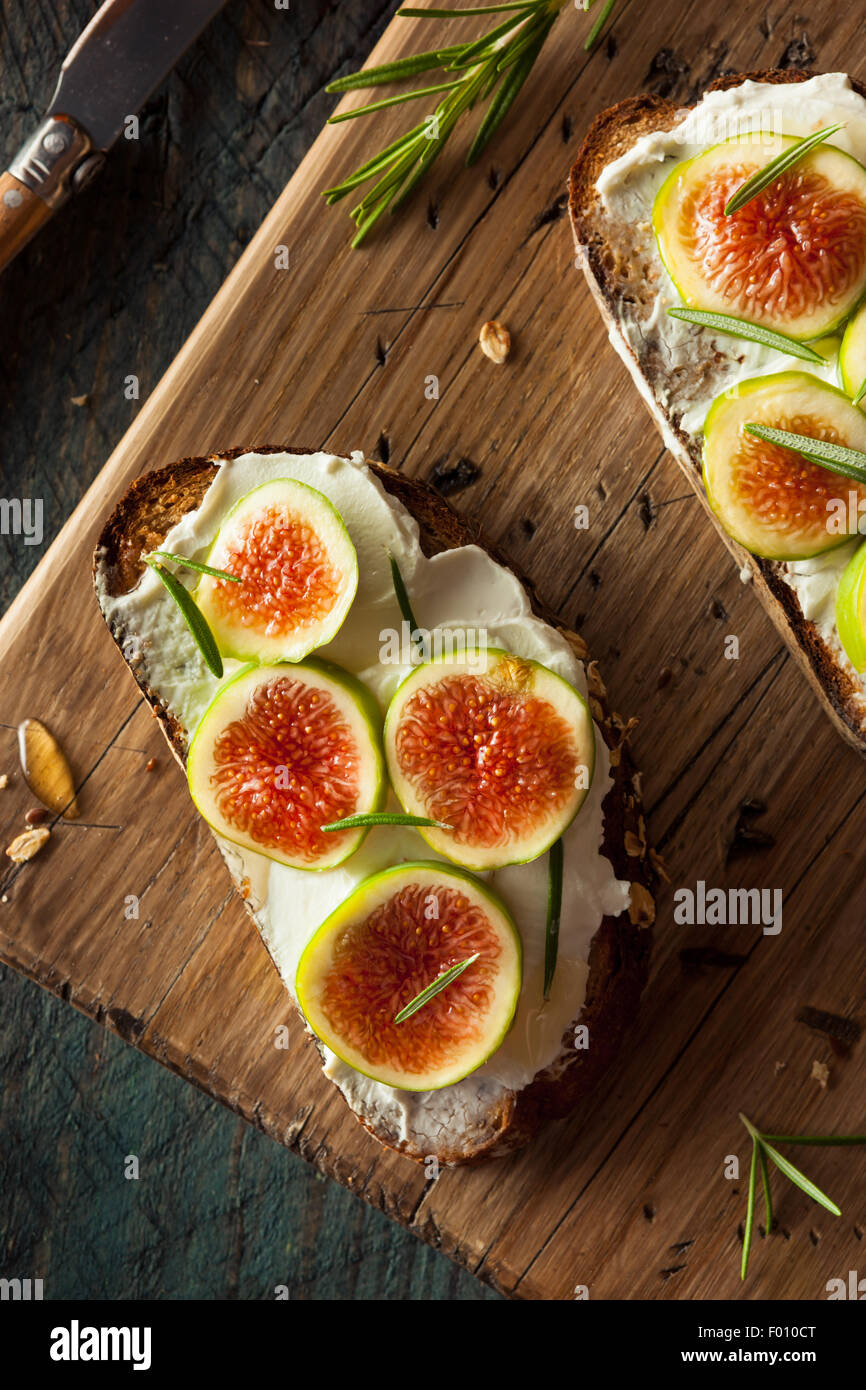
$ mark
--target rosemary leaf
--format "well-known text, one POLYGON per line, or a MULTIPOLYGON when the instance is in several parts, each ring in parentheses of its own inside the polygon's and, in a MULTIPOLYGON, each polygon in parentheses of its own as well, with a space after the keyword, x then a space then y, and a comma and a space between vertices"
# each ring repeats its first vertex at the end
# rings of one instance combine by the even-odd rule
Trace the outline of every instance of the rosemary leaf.
POLYGON ((866 484, 866 452, 811 437, 778 429, 749 421, 743 427, 746 433, 770 443, 784 447, 801 454, 810 462, 827 470, 866 484))
POLYGON ((747 1272, 753 1232, 758 1158, 758 1142, 753 1136, 752 1143, 752 1151, 747 1202, 747 1208, 743 1240, 743 1248, 741 1262, 741 1280, 745 1280, 747 1272))
POLYGON ((466 156, 466 164, 469 168, 477 162, 512 105, 528 76, 544 38, 542 38, 526 54, 521 62, 515 65, 503 80, 496 95, 492 101, 466 156))
POLYGON ((335 79, 325 87, 326 92, 335 94, 403 80, 438 67, 444 67, 446 63, 463 51, 465 44, 459 44, 410 56, 377 67, 366 69, 335 79))
POLYGON ((545 37, 556 17, 554 14, 548 18, 543 15, 534 15, 529 20, 524 28, 512 40, 506 47, 503 52, 495 54, 497 72, 501 73, 515 64, 522 55, 530 48, 535 46, 540 32, 544 31, 545 37))
POLYGON ((425 826, 451 830, 450 826, 438 820, 402 813, 375 812, 377 813, 359 813, 320 827, 323 832, 331 832, 363 827, 382 826, 425 826))
POLYGON ((815 148, 841 129, 843 124, 837 123, 796 141, 775 157, 743 183, 735 192, 724 208, 724 213, 727 217, 740 210, 779 177, 787 171, 815 148))
POLYGON ((841 1216, 841 1209, 817 1187, 810 1179, 784 1157, 774 1146, 763 1139, 762 1143, 767 1155, 785 1176, 815 1201, 834 1215, 841 1216))
POLYGON ((563 842, 560 837, 551 848, 548 857, 548 890, 545 947, 544 989, 543 996, 546 1001, 549 997, 557 965, 559 932, 561 913, 563 876, 563 842))
POLYGON ((198 608, 189 592, 172 573, 157 561, 147 558, 146 562, 157 575, 177 605, 192 635, 198 646, 205 663, 214 676, 221 678, 223 674, 223 663, 213 635, 204 617, 198 608))
POLYGON ((590 51, 595 45, 614 7, 616 0, 607 0, 603 10, 596 19, 584 44, 585 51, 590 51))
POLYGON ((477 960, 480 953, 477 952, 463 961, 458 963, 447 970, 423 990, 395 1016, 393 1023, 398 1024, 403 1022, 413 1015, 450 984, 466 969, 477 960))
POLYGON ((760 344, 805 361, 823 363, 821 356, 807 345, 785 335, 751 323, 736 316, 678 306, 667 310, 671 317, 760 344))
POLYGON ((396 12, 398 16, 420 18, 450 18, 457 16, 489 14, 507 11, 538 9, 539 0, 515 0, 515 3, 505 3, 486 6, 466 8, 448 8, 426 9, 407 7, 402 7, 396 12))
POLYGON ((773 1212, 768 1167, 766 1155, 763 1145, 759 1145, 759 1158, 766 1216, 766 1228, 767 1234, 771 1233, 773 1225, 773 1212))
POLYGON ((328 119, 328 124, 336 124, 364 116, 379 110, 444 91, 453 89, 459 85, 460 78, 451 81, 399 94, 373 102, 333 116, 328 119))
POLYGON ((185 556, 159 550, 151 552, 151 556, 176 563, 180 566, 195 572, 236 583, 242 583, 241 577, 232 574, 224 570, 211 567, 203 563, 192 560, 185 556))
POLYGON ((394 590, 403 619, 408 623, 410 630, 410 641, 418 630, 417 624, 399 564, 395 556, 388 551, 388 557, 390 565, 394 590))
POLYGON ((490 56, 490 50, 499 38, 504 36, 518 25, 526 21, 528 10, 513 15, 491 30, 482 38, 465 46, 459 56, 454 58, 449 64, 449 71, 474 66, 485 57, 490 56))
POLYGON ((776 1144, 780 1143, 817 1146, 861 1146, 866 1145, 866 1134, 844 1135, 809 1135, 805 1136, 768 1134, 762 1136, 767 1143, 776 1144))

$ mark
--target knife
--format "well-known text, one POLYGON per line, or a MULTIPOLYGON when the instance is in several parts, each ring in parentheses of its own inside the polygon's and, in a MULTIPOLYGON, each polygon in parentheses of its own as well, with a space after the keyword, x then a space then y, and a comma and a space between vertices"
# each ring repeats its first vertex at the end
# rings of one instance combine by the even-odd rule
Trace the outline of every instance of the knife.
POLYGON ((45 119, 0 177, 0 272, 69 197, 83 189, 104 164, 107 152, 118 137, 128 116, 136 113, 226 0, 106 0, 68 53, 45 119))

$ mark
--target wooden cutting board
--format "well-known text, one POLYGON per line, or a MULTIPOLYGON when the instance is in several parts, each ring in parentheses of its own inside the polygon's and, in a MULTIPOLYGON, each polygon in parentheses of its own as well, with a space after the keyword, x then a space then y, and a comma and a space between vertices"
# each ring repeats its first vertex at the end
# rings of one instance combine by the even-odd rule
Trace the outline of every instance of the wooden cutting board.
MULTIPOLYGON (((33 800, 15 770, 15 723, 38 715, 62 738, 79 780, 82 823, 57 827, 45 852, 0 879, 0 957, 213 1095, 504 1292, 527 1298, 571 1298, 584 1285, 592 1298, 825 1297, 825 1283, 864 1262, 864 1162, 855 1151, 809 1150, 808 1171, 844 1208, 839 1220, 777 1183, 779 1234, 758 1240, 745 1289, 737 1278, 744 1184, 724 1176, 727 1155, 747 1156, 738 1110, 775 1130, 863 1130, 864 1046, 829 1036, 863 1014, 866 953, 861 915, 864 765, 836 736, 661 445, 610 347, 573 260, 563 198, 568 167, 592 115, 623 96, 649 87, 684 98, 720 73, 797 62, 841 68, 856 50, 857 14, 823 0, 811 7, 807 34, 794 6, 622 1, 613 39, 585 56, 586 19, 566 11, 521 101, 479 170, 466 173, 459 139, 405 215, 364 252, 351 253, 343 210, 325 210, 318 193, 370 154, 373 130, 361 122, 324 131, 184 348, 0 625, 0 768, 13 774, 0 802, 9 841, 33 800), (89 584, 90 552, 101 521, 131 478, 158 464, 235 445, 280 443, 366 452, 452 488, 452 500, 505 546, 567 623, 580 628, 600 661, 615 708, 642 721, 634 741, 650 810, 650 834, 665 856, 674 886, 781 888, 784 930, 677 925, 670 888, 660 898, 654 975, 633 1040, 592 1105, 510 1161, 445 1173, 437 1180, 373 1143, 322 1076, 255 930, 233 892, 216 848, 101 622, 89 584), (515 346, 506 366, 493 366, 476 347, 479 325, 494 316, 508 324, 515 346), (727 635, 739 636, 739 660, 724 659, 727 635), (589 507, 589 531, 574 528, 576 506, 589 507), (277 1026, 289 1023, 290 1050, 275 1047, 277 1026), (276 247, 289 247, 289 269, 276 268, 276 247), (816 1062, 830 1069, 826 1087, 811 1075, 816 1062)), ((425 21, 394 20, 372 58, 383 62, 430 43, 425 21)), ((406 127, 400 107, 376 126, 383 141, 406 127)), ((468 32, 459 20, 437 30, 437 44, 468 32)))

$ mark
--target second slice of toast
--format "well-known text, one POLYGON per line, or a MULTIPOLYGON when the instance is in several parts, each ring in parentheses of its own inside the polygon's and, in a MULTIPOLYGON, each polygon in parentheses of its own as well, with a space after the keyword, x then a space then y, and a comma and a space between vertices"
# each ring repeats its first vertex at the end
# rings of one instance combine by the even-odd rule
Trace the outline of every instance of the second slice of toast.
MULTIPOLYGON (((819 622, 811 614, 789 565, 752 556, 725 532, 707 501, 701 471, 702 435, 699 422, 681 407, 683 400, 708 398, 726 389, 741 374, 736 358, 748 345, 737 339, 713 337, 708 330, 682 325, 678 342, 686 347, 675 356, 660 326, 659 302, 680 303, 666 276, 645 209, 636 201, 633 217, 613 216, 598 185, 600 176, 644 137, 676 131, 698 104, 685 108, 656 96, 642 96, 624 101, 600 114, 590 129, 570 173, 569 208, 578 261, 609 330, 610 341, 626 365, 669 450, 683 470, 739 566, 742 579, 752 585, 841 735, 862 754, 866 754, 866 697, 863 682, 847 658, 829 623, 819 622)), ((810 73, 770 70, 724 77, 709 87, 708 92, 729 92, 748 83, 760 83, 775 121, 785 122, 791 107, 777 101, 778 114, 772 105, 774 88, 813 81, 804 91, 802 104, 819 123, 828 124, 831 117, 821 117, 822 96, 810 73)), ((661 145, 653 157, 670 170, 674 162, 661 145)), ((755 375, 782 370, 770 357, 755 375)), ((866 88, 852 80, 848 90, 858 98, 866 97, 866 88)))

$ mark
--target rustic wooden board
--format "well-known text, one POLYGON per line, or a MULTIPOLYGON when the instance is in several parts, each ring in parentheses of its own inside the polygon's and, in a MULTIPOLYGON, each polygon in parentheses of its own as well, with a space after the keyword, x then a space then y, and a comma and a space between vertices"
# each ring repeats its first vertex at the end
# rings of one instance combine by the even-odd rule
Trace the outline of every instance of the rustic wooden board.
MULTIPOLYGON (((361 124, 324 131, 209 310, 0 626, 0 713, 8 765, 18 718, 35 713, 56 729, 75 762, 85 826, 61 826, 40 858, 0 879, 0 957, 185 1076, 503 1291, 531 1298, 569 1298, 580 1283, 595 1297, 821 1297, 827 1280, 856 1267, 866 1215, 858 1162, 821 1152, 808 1165, 846 1212, 837 1222, 793 1189, 779 1193, 780 1233, 758 1247, 745 1291, 735 1276, 743 1187, 722 1177, 725 1155, 744 1152, 737 1110, 775 1127, 862 1128, 862 1047, 844 1058, 795 1018, 805 1004, 855 1019, 862 1010, 864 950, 857 906, 863 765, 837 738, 650 429, 574 268, 563 208, 564 178, 580 137, 597 109, 647 85, 685 98, 719 72, 810 60, 827 69, 850 61, 858 19, 823 2, 812 11, 807 39, 794 7, 779 0, 765 8, 622 0, 615 43, 586 58, 581 23, 570 13, 480 177, 458 172, 459 148, 442 158, 434 180, 386 239, 351 254, 343 214, 322 209, 317 191, 354 165, 370 138, 361 124), (215 849, 104 631, 89 589, 89 553, 100 521, 128 481, 149 466, 235 444, 280 443, 365 450, 422 477, 457 467, 473 481, 455 498, 535 579, 544 598, 588 638, 618 709, 642 717, 635 744, 651 811, 650 831, 667 858, 674 886, 779 887, 784 893, 784 931, 674 926, 669 892, 660 901, 656 966, 635 1038, 593 1106, 509 1162, 446 1173, 437 1182, 369 1140, 322 1077, 215 849), (475 346, 479 323, 496 315, 511 327, 516 349, 505 368, 492 367, 475 346), (815 1059, 831 1065, 826 1090, 809 1077, 815 1059), (290 1053, 273 1048, 274 1028, 288 1021, 290 1053), (573 529, 576 504, 590 506, 590 532, 573 529), (740 660, 723 659, 726 634, 739 635, 740 660), (276 245, 290 247, 291 269, 275 269, 276 245), (761 850, 742 831, 744 823, 768 834, 761 850), (140 898, 139 919, 123 916, 127 894, 140 898), (439 400, 425 398, 425 377, 439 376, 439 400), (743 817, 747 798, 761 798, 764 815, 743 817)), ((425 22, 396 21, 374 53, 380 62, 425 43, 425 22)), ((2 795, 10 825, 31 802, 19 778, 2 795)), ((399 110, 382 133, 403 127, 399 110)))

